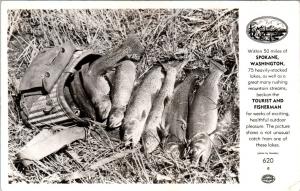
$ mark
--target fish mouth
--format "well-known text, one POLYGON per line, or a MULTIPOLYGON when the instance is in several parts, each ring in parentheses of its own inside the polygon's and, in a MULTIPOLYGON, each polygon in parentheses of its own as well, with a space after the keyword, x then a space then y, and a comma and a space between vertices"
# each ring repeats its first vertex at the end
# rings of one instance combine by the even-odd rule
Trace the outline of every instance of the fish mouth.
POLYGON ((167 144, 165 148, 165 152, 173 158, 180 158, 180 151, 179 146, 178 144, 174 142, 171 142, 167 144))
POLYGON ((190 156, 191 160, 191 165, 196 167, 197 166, 200 164, 201 167, 205 166, 208 161, 210 156, 211 156, 212 146, 212 141, 211 141, 209 136, 207 135, 203 135, 205 136, 197 136, 197 139, 193 139, 190 144, 190 149, 188 155, 190 156))
POLYGON ((149 154, 150 153, 154 151, 158 146, 160 142, 160 140, 158 136, 159 135, 156 135, 152 133, 145 133, 143 137, 144 137, 143 140, 143 144, 145 153, 149 154))
POLYGON ((134 139, 136 138, 132 135, 129 135, 125 133, 124 135, 123 142, 124 140, 124 145, 125 147, 129 147, 134 148, 132 147, 136 146, 139 141, 139 139, 134 139))
POLYGON ((108 115, 106 112, 98 112, 98 117, 100 122, 103 122, 107 119, 108 115))
POLYGON ((101 104, 101 105, 96 106, 96 110, 99 118, 99 121, 102 122, 106 120, 107 119, 111 108, 110 105, 105 105, 101 104))
POLYGON ((185 158, 186 152, 186 144, 179 142, 168 142, 165 147, 165 152, 173 158, 178 158, 182 159, 185 158))
POLYGON ((124 144, 125 146, 129 146, 133 147, 137 145, 140 139, 133 135, 129 135, 125 133, 124 137, 123 141, 124 139, 124 144))
POLYGON ((116 128, 121 126, 122 124, 122 120, 119 120, 114 118, 112 119, 110 118, 108 122, 108 127, 111 128, 116 128))
POLYGON ((129 130, 130 129, 125 129, 124 135, 123 136, 123 140, 124 144, 126 147, 129 146, 134 147, 139 142, 139 138, 138 137, 131 129, 129 130))
POLYGON ((123 124, 122 128, 124 131, 123 141, 125 142, 125 145, 127 145, 131 144, 132 146, 136 146, 140 140, 141 139, 143 130, 144 130, 141 125, 139 120, 135 119, 131 119, 123 124))
POLYGON ((108 127, 112 128, 116 128, 121 126, 122 125, 122 121, 124 117, 124 115, 120 116, 116 116, 116 114, 114 113, 110 115, 108 119, 108 127))
POLYGON ((128 145, 132 144, 132 146, 136 146, 139 141, 142 135, 142 132, 139 131, 143 130, 139 127, 139 120, 135 119, 132 119, 123 123, 122 129, 124 130, 123 139, 124 143, 125 141, 125 145, 128 145))

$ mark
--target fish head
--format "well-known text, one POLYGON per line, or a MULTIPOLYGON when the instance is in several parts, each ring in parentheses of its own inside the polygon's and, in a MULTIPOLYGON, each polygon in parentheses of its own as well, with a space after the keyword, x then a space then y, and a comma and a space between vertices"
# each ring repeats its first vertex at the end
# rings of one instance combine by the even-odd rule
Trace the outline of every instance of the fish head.
POLYGON ((161 140, 158 134, 157 129, 148 130, 150 129, 144 131, 143 136, 142 141, 145 153, 149 154, 150 153, 154 151, 159 145, 161 141, 161 140))
POLYGON ((104 121, 108 116, 111 109, 111 102, 108 96, 106 97, 96 105, 96 111, 99 117, 100 121, 104 121))
POLYGON ((131 48, 131 50, 129 54, 135 58, 135 60, 139 60, 142 54, 144 53, 145 49, 140 40, 138 35, 133 34, 129 34, 124 44, 124 46, 127 46, 131 48))
POLYGON ((190 147, 189 154, 192 160, 192 165, 195 166, 197 166, 199 162, 200 164, 200 166, 206 166, 204 165, 208 162, 209 156, 210 158, 212 147, 212 141, 211 141, 209 136, 205 134, 201 134, 196 136, 195 136, 190 143, 190 147))
POLYGON ((165 150, 166 154, 170 155, 173 159, 174 158, 178 159, 180 156, 180 154, 179 145, 174 142, 170 142, 168 143, 167 143, 164 150, 165 150))
POLYGON ((141 126, 140 128, 140 123, 138 119, 131 119, 130 121, 124 122, 123 127, 124 132, 123 139, 124 143, 125 141, 125 146, 131 145, 134 146, 138 143, 141 137, 142 132, 143 128, 141 126))
POLYGON ((178 138, 174 136, 170 135, 166 140, 166 142, 164 148, 165 152, 174 158, 181 158, 181 159, 185 157, 186 155, 186 142, 182 141, 178 138))
POLYGON ((121 126, 123 118, 124 118, 124 110, 117 108, 116 109, 112 109, 112 110, 109 117, 108 122, 108 126, 111 128, 115 128, 121 126))

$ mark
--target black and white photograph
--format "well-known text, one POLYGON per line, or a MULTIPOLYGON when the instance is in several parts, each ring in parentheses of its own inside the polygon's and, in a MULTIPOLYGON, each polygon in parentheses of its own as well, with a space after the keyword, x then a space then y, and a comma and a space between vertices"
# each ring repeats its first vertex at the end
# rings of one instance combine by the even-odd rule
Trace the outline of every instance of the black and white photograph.
MULTIPOLYGON (((31 184, 71 184, 75 183, 90 184, 137 184, 200 184, 205 183, 240 184, 240 128, 239 53, 239 8, 208 8, 180 9, 176 8, 104 9, 44 9, 9 9, 6 14, 8 18, 7 35, 8 85, 8 184, 24 183, 31 184)), ((276 30, 278 38, 285 32, 276 30)), ((274 34, 270 40, 276 40, 274 34)))

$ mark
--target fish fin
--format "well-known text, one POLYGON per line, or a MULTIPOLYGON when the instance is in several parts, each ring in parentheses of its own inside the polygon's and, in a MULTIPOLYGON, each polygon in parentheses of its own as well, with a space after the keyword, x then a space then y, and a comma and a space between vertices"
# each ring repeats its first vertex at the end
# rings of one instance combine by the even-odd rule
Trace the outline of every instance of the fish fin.
POLYGON ((159 124, 159 128, 163 133, 165 136, 168 136, 169 126, 170 125, 164 122, 166 121, 161 120, 161 122, 159 124))
POLYGON ((164 107, 166 107, 169 103, 171 100, 170 96, 166 96, 164 100, 164 107))
POLYGON ((168 135, 168 126, 166 129, 161 123, 159 126, 159 130, 163 133, 164 137, 167 137, 168 135))
POLYGON ((192 90, 191 91, 189 94, 188 99, 188 106, 192 106, 191 105, 194 99, 195 92, 192 90))
POLYGON ((168 135, 167 129, 163 127, 163 126, 160 122, 159 127, 157 127, 157 132, 160 139, 163 145, 165 143, 163 142, 167 139, 168 135))
POLYGON ((188 60, 185 60, 181 61, 177 61, 169 63, 161 63, 161 65, 165 71, 166 72, 167 72, 174 69, 175 68, 177 72, 181 70, 188 62, 188 60))
POLYGON ((144 109, 141 116, 141 119, 144 119, 146 116, 146 111, 144 109))
POLYGON ((192 138, 190 146, 190 155, 192 159, 192 165, 194 166, 198 166, 198 163, 200 163, 200 166, 205 166, 208 161, 208 160, 211 155, 213 144, 213 143, 208 134, 206 133, 198 133, 192 138))
POLYGON ((178 120, 182 123, 181 127, 183 131, 184 129, 184 132, 187 128, 187 124, 186 119, 185 121, 182 117, 178 120))

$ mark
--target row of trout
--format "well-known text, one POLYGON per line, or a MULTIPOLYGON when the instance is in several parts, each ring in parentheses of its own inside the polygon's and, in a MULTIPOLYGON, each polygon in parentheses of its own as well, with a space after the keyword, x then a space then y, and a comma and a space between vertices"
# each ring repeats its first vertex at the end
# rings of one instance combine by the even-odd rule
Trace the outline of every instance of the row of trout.
POLYGON ((97 99, 93 101, 97 106, 97 113, 102 120, 107 119, 107 126, 112 129, 120 127, 121 133, 121 138, 127 145, 136 146, 141 139, 145 153, 150 153, 154 151, 160 143, 163 143, 163 147, 166 152, 180 156, 188 152, 194 164, 205 164, 209 158, 212 148, 212 141, 217 124, 218 118, 217 104, 219 95, 218 84, 221 76, 225 70, 223 66, 214 61, 210 61, 210 74, 203 80, 201 85, 195 90, 195 84, 199 77, 200 71, 195 70, 189 73, 185 79, 175 87, 176 77, 177 75, 187 63, 187 61, 168 63, 154 66, 138 79, 136 77, 136 66, 134 62, 125 59, 116 69, 115 72, 108 72, 103 76, 99 76, 96 83, 99 85, 97 99), (113 84, 111 89, 109 83, 113 84))

